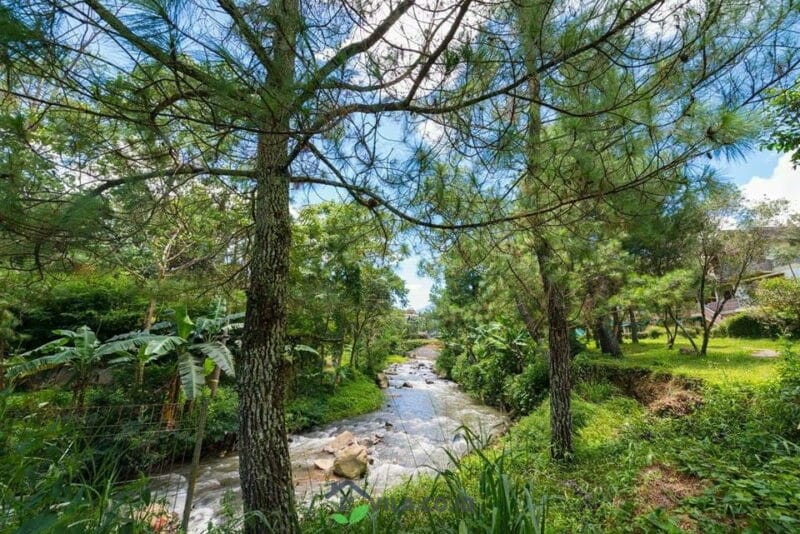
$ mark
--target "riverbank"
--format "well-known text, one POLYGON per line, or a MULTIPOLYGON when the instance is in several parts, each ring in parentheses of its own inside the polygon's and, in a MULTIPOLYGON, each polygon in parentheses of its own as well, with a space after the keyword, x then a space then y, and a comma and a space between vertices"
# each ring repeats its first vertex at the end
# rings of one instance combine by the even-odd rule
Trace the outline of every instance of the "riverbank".
POLYGON ((355 376, 345 379, 335 388, 320 389, 313 395, 305 395, 291 400, 286 407, 286 422, 287 432, 292 433, 301 432, 317 426, 324 425, 339 420, 371 412, 380 408, 384 399, 383 393, 373 379, 357 372, 355 376))
MULTIPOLYGON (((395 490, 387 501, 370 504, 370 521, 361 528, 351 526, 351 532, 457 532, 463 523, 467 531, 481 521, 537 519, 551 532, 794 532, 800 525, 797 489, 800 485, 800 358, 785 353, 767 360, 752 353, 750 345, 727 342, 717 344, 715 355, 690 361, 676 352, 665 354, 656 345, 636 347, 620 360, 585 354, 576 358, 576 382, 572 397, 574 432, 574 455, 570 463, 553 462, 549 456, 549 405, 546 401, 518 420, 505 437, 484 452, 468 456, 454 473, 460 497, 455 501, 451 497, 454 477, 447 475, 395 490), (420 513, 424 504, 445 495, 446 507, 420 513), (496 492, 498 479, 506 489, 496 492), (755 364, 760 373, 747 373, 755 364), (453 503, 468 502, 467 508, 453 503)), ((333 532, 321 517, 307 527, 307 532, 333 532)))

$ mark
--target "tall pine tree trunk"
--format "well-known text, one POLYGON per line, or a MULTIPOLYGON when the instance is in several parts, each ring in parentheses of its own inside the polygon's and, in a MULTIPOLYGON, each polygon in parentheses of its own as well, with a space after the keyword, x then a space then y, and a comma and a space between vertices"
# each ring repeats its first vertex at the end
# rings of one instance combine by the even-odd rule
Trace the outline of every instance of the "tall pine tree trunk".
MULTIPOLYGON (((567 292, 559 276, 558 259, 546 237, 540 234, 534 236, 535 249, 547 305, 551 415, 551 456, 555 459, 564 459, 572 454, 572 425, 570 395, 571 391, 570 366, 571 362, 569 336, 567 292)), ((543 170, 541 148, 542 144, 541 91, 538 70, 542 56, 540 47, 545 17, 549 9, 549 2, 532 1, 516 4, 517 10, 520 40, 528 78, 527 91, 530 98, 527 110, 526 154, 526 178, 523 184, 523 196, 529 207, 536 207, 539 197, 549 192, 540 190, 543 170)), ((533 218, 530 223, 536 233, 542 223, 533 218)))
POLYGON ((639 332, 638 325, 636 321, 635 311, 634 311, 633 307, 629 307, 628 311, 631 333, 631 340, 633 344, 639 344, 639 338, 638 336, 639 332))
POLYGON ((264 97, 272 103, 272 114, 267 117, 258 141, 253 239, 246 313, 241 352, 236 361, 236 375, 239 399, 239 440, 240 474, 244 513, 259 512, 265 516, 266 524, 251 516, 245 523, 246 534, 277 532, 292 534, 299 531, 285 422, 284 404, 287 363, 285 355, 290 244, 291 246, 290 179, 287 160, 290 126, 295 84, 295 49, 300 20, 298 0, 270 2, 270 11, 276 27, 272 52, 272 65, 266 79, 264 97))
MULTIPOLYGON (((250 278, 242 350, 236 361, 236 374, 239 398, 239 441, 241 485, 245 512, 259 511, 265 515, 271 529, 254 519, 248 522, 245 529, 248 534, 275 532, 297 532, 299 528, 295 511, 294 493, 284 416, 284 387, 286 374, 285 345, 291 219, 289 211, 289 177, 273 171, 259 177, 256 192, 255 221, 250 278)), ((262 146, 262 151, 274 149, 262 146)))
POLYGON ((572 453, 572 425, 570 396, 571 388, 571 359, 567 310, 566 292, 562 283, 557 276, 552 257, 552 250, 547 242, 540 239, 535 248, 547 304, 549 352, 549 373, 551 410, 550 414, 551 428, 551 454, 554 459, 564 459, 572 453))

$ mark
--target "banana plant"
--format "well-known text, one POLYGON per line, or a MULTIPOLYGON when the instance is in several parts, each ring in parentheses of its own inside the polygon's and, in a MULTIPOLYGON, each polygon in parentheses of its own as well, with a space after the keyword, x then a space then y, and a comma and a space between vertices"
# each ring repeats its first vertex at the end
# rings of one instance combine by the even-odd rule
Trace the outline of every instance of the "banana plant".
POLYGON ((27 361, 10 367, 6 375, 10 380, 39 373, 48 370, 58 368, 68 368, 72 373, 71 380, 73 387, 73 400, 78 407, 82 407, 84 403, 86 390, 91 381, 92 375, 98 368, 107 354, 104 344, 99 341, 93 331, 87 326, 83 326, 75 330, 55 330, 54 333, 61 337, 19 356, 27 361))
MULTIPOLYGON (((133 363, 136 368, 136 380, 141 384, 145 366, 167 356, 176 356, 177 368, 176 378, 171 385, 168 403, 174 403, 177 399, 178 390, 174 387, 179 381, 187 400, 194 400, 200 393, 205 384, 204 363, 206 359, 211 359, 221 370, 230 375, 234 375, 233 358, 222 339, 205 340, 204 334, 190 318, 185 308, 181 307, 175 310, 175 321, 172 334, 160 335, 144 332, 127 334, 110 339, 105 350, 111 353, 125 353, 116 359, 114 363, 133 363)), ((209 329, 217 323, 207 317, 197 321, 209 329)))

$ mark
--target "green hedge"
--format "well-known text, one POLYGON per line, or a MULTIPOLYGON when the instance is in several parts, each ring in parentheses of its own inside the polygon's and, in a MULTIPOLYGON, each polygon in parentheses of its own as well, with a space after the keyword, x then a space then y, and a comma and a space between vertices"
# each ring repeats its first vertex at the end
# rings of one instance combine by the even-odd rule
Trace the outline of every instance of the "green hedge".
POLYGON ((718 329, 719 334, 737 338, 770 338, 778 336, 783 332, 779 321, 768 316, 753 312, 743 312, 725 319, 720 325, 718 329))

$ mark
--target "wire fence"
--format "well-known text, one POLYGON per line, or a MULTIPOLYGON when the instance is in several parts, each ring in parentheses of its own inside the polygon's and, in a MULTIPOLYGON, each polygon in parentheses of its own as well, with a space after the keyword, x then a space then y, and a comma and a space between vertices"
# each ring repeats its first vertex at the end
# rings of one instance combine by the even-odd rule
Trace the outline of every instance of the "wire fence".
MULTIPOLYGON (((5 464, 3 474, 8 480, 6 484, 0 483, 0 521, 6 515, 20 514, 25 507, 17 503, 42 499, 43 483, 57 471, 64 472, 57 485, 71 487, 75 495, 84 493, 86 488, 96 489, 108 486, 108 495, 116 497, 137 486, 146 497, 131 499, 144 504, 128 507, 129 520, 148 523, 155 532, 174 532, 180 529, 187 530, 196 479, 200 462, 208 404, 205 398, 195 403, 169 403, 96 405, 64 407, 45 402, 32 406, 4 406, 0 417, 0 440, 6 462, 18 461, 21 465, 17 469, 5 464), (179 478, 184 490, 172 493, 162 481, 179 478)), ((62 499, 68 499, 66 492, 62 499)))

